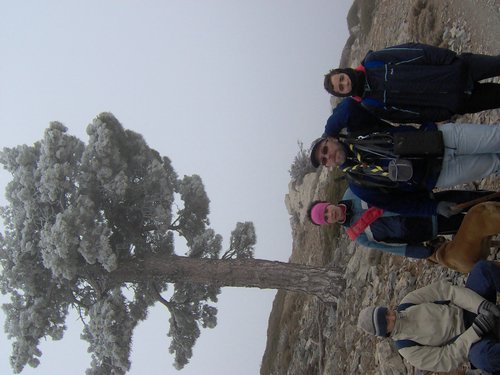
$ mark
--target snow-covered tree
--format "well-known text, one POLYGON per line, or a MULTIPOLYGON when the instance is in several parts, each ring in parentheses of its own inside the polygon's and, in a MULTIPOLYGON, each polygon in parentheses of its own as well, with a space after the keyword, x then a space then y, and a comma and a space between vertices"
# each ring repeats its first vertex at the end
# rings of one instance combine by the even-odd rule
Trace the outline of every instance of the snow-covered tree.
POLYGON ((335 301, 342 285, 341 273, 336 270, 253 259, 253 252, 256 241, 255 230, 252 222, 238 223, 231 235, 229 248, 221 255, 222 237, 209 227, 209 201, 200 177, 195 175, 179 179, 168 158, 149 148, 141 135, 125 129, 110 113, 102 113, 87 128, 89 139, 87 144, 68 134, 66 127, 57 122, 51 123, 43 138, 32 146, 22 145, 0 151, 0 162, 13 176, 5 191, 9 204, 1 210, 5 225, 4 233, 0 235, 1 293, 11 295, 10 303, 3 305, 6 316, 5 332, 13 342, 11 361, 12 369, 18 374, 26 364, 36 367, 42 354, 38 348, 41 339, 47 337, 57 340, 63 337, 66 317, 70 309, 76 309, 84 323, 82 338, 88 342, 92 360, 86 374, 125 374, 130 367, 130 348, 133 331, 139 322, 147 317, 148 309, 157 302, 163 303, 170 315, 170 352, 175 355, 174 364, 179 370, 188 363, 201 328, 214 328, 217 323, 217 297, 222 286, 278 288, 315 294, 327 301, 335 301), (174 233, 185 239, 189 251, 183 256, 174 253, 174 233), (182 202, 179 209, 174 202, 177 196, 182 202), (168 287, 170 298, 165 297, 168 287))

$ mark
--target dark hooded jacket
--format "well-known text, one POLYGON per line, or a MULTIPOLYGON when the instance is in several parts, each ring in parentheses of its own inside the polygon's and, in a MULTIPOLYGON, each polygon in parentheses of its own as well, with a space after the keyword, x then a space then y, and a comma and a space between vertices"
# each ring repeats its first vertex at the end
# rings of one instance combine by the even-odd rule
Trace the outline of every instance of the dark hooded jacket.
POLYGON ((468 73, 467 66, 457 54, 453 51, 423 44, 411 43, 387 48, 379 51, 370 51, 357 69, 365 72, 366 81, 363 96, 353 98, 360 101, 364 107, 379 117, 394 122, 400 123, 436 121, 443 121, 460 112, 463 104, 472 91, 473 82, 468 73))

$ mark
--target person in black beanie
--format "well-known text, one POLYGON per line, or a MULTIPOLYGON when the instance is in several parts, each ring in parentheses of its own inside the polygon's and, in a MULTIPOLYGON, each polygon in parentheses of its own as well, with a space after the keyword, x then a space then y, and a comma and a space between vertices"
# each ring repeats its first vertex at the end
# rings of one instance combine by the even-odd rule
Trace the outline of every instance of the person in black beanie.
POLYGON ((500 76, 500 55, 493 56, 468 53, 457 54, 450 50, 419 43, 409 43, 369 52, 356 69, 346 68, 333 69, 325 75, 324 87, 331 95, 342 97, 351 96, 379 118, 398 123, 412 123, 437 122, 447 120, 456 114, 474 113, 490 109, 500 108, 500 84, 490 82, 484 83, 480 80, 500 76))
POLYGON ((500 310, 496 304, 497 294, 500 290, 500 267, 496 262, 486 261, 479 261, 472 270, 464 287, 455 286, 445 281, 441 281, 416 290, 406 295, 396 309, 379 306, 364 308, 359 314, 358 327, 370 334, 383 337, 389 337, 393 340, 398 351, 409 363, 419 369, 437 372, 448 372, 468 361, 475 367, 482 370, 495 373, 500 371, 500 342, 498 338, 498 321, 500 317, 500 310))

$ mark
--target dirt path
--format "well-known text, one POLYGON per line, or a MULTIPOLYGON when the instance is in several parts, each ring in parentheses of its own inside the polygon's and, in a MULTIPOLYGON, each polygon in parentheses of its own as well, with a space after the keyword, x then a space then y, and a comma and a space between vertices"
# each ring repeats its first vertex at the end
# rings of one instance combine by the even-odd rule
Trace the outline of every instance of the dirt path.
POLYGON ((439 1, 442 5, 444 11, 440 12, 443 23, 450 24, 454 20, 463 20, 466 26, 466 30, 470 35, 470 46, 473 51, 479 51, 490 54, 500 54, 500 1, 496 0, 456 0, 454 1, 439 1))

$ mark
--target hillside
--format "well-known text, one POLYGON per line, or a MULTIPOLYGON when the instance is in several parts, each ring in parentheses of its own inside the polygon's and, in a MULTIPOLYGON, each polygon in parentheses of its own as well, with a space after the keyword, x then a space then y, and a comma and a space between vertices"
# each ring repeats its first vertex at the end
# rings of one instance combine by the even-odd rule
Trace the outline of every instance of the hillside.
MULTIPOLYGON (((337 306, 323 304, 315 298, 281 291, 277 293, 269 320, 267 347, 262 360, 261 375, 385 374, 422 374, 401 359, 388 340, 381 340, 363 335, 356 327, 357 314, 361 308, 377 303, 393 305, 409 291, 439 279, 447 278, 459 284, 464 282, 464 277, 457 273, 428 263, 385 254, 364 248, 358 248, 336 229, 327 231, 311 225, 305 218, 305 212, 311 200, 337 198, 342 194, 344 187, 332 183, 334 173, 319 171, 307 176, 299 187, 291 184, 285 201, 290 214, 293 237, 292 262, 327 265, 334 264, 344 267, 347 286, 337 306)), ((500 0, 355 0, 346 21, 350 34, 342 53, 340 66, 356 66, 367 51, 405 42, 416 41, 449 48, 459 52, 471 51, 497 55, 500 50, 500 0)), ((456 122, 478 122, 498 125, 500 121, 500 109, 456 118, 456 122)), ((461 187, 468 189, 481 188, 499 190, 500 177, 491 178, 461 187)), ((474 373, 465 368, 453 374, 474 373)), ((324 124, 318 124, 318 136, 322 133, 324 124)), ((332 67, 340 65, 332 61, 332 67)))

